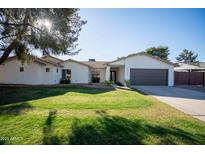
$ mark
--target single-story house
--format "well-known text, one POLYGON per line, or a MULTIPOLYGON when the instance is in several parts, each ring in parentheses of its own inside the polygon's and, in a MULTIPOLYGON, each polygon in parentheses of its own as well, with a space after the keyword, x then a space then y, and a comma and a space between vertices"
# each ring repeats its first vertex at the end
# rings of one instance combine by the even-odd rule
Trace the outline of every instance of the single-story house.
POLYGON ((203 72, 205 71, 205 67, 203 66, 205 66, 203 62, 195 63, 185 63, 179 62, 181 63, 177 63, 174 68, 174 71, 177 72, 203 72))
POLYGON ((174 68, 174 84, 177 85, 204 85, 205 83, 205 68, 203 64, 204 64, 203 62, 191 63, 185 63, 179 62, 181 63, 177 63, 174 68))
POLYGON ((204 62, 199 62, 199 66, 205 70, 205 62, 203 61, 204 62))
POLYGON ((174 64, 168 61, 163 60, 157 57, 149 55, 144 52, 132 54, 126 57, 120 58, 114 61, 95 61, 93 58, 88 61, 77 61, 72 59, 64 60, 59 59, 49 55, 39 58, 35 58, 32 63, 23 64, 18 60, 16 56, 8 58, 0 67, 0 84, 30 84, 34 85, 41 84, 58 84, 62 78, 69 78, 72 83, 84 83, 112 81, 119 82, 123 84, 127 81, 129 81, 131 85, 164 85, 173 86, 174 82, 174 64), (98 80, 93 80, 97 78, 98 80))

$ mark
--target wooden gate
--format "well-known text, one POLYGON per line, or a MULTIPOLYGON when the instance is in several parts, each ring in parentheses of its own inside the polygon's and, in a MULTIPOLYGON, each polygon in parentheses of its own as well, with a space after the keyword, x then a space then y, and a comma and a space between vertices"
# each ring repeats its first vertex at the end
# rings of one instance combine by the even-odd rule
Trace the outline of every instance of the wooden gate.
POLYGON ((205 85, 205 72, 175 72, 174 75, 174 81, 175 85, 205 85))

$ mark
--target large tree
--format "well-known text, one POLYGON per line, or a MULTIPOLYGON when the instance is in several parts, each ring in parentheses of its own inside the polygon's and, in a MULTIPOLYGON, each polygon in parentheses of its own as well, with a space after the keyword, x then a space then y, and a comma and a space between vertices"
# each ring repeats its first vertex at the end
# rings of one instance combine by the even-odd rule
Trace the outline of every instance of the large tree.
POLYGON ((179 62, 190 63, 199 62, 197 60, 198 54, 196 54, 190 50, 190 51, 186 49, 185 49, 178 55, 180 56, 176 57, 176 60, 179 62))
POLYGON ((157 47, 153 47, 146 49, 146 53, 147 53, 151 55, 156 56, 162 59, 167 60, 168 60, 169 50, 170 49, 166 46, 159 46, 157 47))
POLYGON ((71 55, 80 51, 76 49, 79 33, 81 29, 82 25, 87 22, 82 20, 78 14, 78 9, 55 9, 41 8, 37 9, 31 8, 28 9, 0 9, 0 64, 2 64, 9 56, 12 53, 17 56, 20 60, 25 61, 31 59, 33 50, 37 50, 47 54, 53 54, 57 55, 62 54, 66 54, 71 55))

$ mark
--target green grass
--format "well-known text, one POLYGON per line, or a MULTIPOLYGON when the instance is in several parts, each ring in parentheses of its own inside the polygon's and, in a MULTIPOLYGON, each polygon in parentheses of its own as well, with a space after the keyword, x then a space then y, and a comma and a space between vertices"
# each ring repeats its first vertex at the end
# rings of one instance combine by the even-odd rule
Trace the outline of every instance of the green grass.
POLYGON ((179 111, 146 95, 144 95, 136 91, 88 88, 79 87, 51 88, 44 88, 18 88, 8 89, 0 93, 0 144, 205 144, 205 123, 186 115, 179 111))

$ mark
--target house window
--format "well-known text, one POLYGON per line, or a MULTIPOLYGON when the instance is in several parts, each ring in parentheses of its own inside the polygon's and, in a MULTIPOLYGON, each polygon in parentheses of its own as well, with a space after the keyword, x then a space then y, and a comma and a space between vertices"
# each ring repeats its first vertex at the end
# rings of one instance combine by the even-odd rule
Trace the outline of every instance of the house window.
POLYGON ((46 72, 50 72, 50 68, 46 68, 46 72))
POLYGON ((57 74, 58 72, 58 67, 56 70, 57 74))
POLYGON ((92 71, 92 82, 95 83, 99 83, 100 81, 100 72, 95 70, 96 71, 92 71))
POLYGON ((71 79, 71 70, 69 69, 63 69, 62 72, 62 78, 65 79, 71 79))
POLYGON ((20 72, 24 72, 24 67, 20 67, 20 72))

